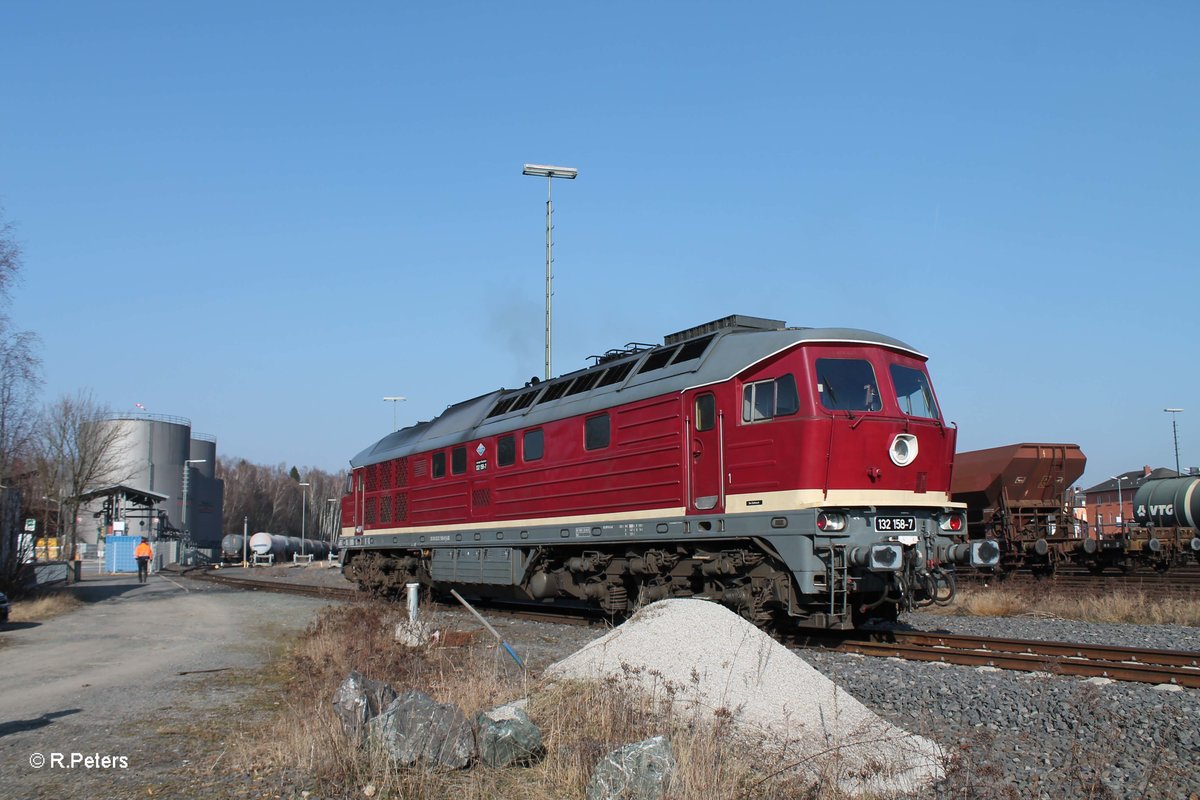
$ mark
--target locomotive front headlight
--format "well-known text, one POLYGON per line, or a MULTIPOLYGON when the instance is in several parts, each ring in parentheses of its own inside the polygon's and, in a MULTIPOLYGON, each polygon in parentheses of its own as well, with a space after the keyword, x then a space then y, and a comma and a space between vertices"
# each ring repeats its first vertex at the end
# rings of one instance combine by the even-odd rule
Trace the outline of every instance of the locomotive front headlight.
POLYGON ((844 515, 836 512, 820 512, 817 517, 816 524, 818 529, 823 532, 835 532, 844 530, 846 526, 846 519, 844 515))
POLYGON ((903 546, 899 544, 892 544, 873 544, 870 550, 868 568, 874 571, 899 571, 903 563, 903 546))
POLYGON ((951 513, 942 517, 939 524, 941 530, 957 533, 962 532, 965 528, 965 516, 961 513, 951 513))
POLYGON ((894 464, 901 467, 907 466, 914 461, 918 453, 918 441, 915 435, 904 433, 895 436, 889 448, 889 455, 894 464))

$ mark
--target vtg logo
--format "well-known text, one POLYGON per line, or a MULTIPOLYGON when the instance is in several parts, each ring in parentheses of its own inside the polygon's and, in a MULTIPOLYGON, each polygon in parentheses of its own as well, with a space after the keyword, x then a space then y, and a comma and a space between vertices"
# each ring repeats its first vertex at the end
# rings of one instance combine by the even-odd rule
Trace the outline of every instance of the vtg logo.
POLYGON ((1144 505, 1139 506, 1137 510, 1137 516, 1141 518, 1151 517, 1174 516, 1174 508, 1173 504, 1149 505, 1149 514, 1147 514, 1147 507, 1144 505))

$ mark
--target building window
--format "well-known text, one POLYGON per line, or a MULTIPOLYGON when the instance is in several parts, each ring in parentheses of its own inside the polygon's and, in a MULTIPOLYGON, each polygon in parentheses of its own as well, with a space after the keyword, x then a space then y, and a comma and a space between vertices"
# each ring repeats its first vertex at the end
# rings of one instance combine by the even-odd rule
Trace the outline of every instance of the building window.
POLYGON ((544 437, 542 428, 524 432, 523 441, 523 457, 525 461, 534 461, 543 458, 544 437))
POLYGON ((452 449, 451 454, 451 471, 453 475, 460 475, 465 473, 466 469, 466 446, 459 446, 452 449))
POLYGON ((516 459, 516 455, 515 436, 511 434, 499 437, 497 444, 497 462, 498 466, 508 466, 514 464, 516 459))
POLYGON ((445 476, 446 472, 446 459, 445 452, 441 451, 433 454, 431 460, 431 474, 433 478, 440 478, 445 476))
POLYGON ((585 422, 585 450, 592 450, 602 449, 608 447, 610 443, 610 424, 609 415, 606 413, 587 418, 585 422))

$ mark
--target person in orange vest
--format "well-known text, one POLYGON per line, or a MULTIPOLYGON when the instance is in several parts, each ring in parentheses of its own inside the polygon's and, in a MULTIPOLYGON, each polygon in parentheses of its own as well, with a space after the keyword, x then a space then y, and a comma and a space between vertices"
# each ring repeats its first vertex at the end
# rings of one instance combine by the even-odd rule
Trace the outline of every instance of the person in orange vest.
POLYGON ((139 582, 145 583, 148 575, 148 564, 153 555, 152 549, 148 542, 147 538, 143 537, 139 545, 135 548, 134 555, 138 565, 138 574, 139 582))

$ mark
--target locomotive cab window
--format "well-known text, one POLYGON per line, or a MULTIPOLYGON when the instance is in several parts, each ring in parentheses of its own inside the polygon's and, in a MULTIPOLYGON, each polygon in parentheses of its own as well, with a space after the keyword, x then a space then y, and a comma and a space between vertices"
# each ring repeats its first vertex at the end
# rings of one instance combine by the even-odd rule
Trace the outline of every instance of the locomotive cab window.
POLYGON ((516 459, 516 453, 515 436, 511 434, 499 437, 497 444, 497 464, 502 467, 514 464, 516 459))
POLYGON ((434 478, 440 478, 445 476, 446 472, 446 456, 444 450, 433 454, 431 458, 431 476, 434 478))
POLYGON ((587 418, 585 422, 585 450, 592 450, 602 449, 608 447, 610 442, 610 432, 609 415, 606 413, 587 418))
POLYGON ((466 446, 459 446, 453 448, 451 452, 451 471, 453 475, 460 475, 466 472, 466 446))
POLYGON ((818 391, 823 408, 836 411, 879 411, 882 407, 878 385, 872 365, 864 359, 818 358, 816 362, 816 372, 818 391))
POLYGON ((899 404, 902 412, 910 416, 932 419, 937 419, 939 414, 928 378, 923 371, 894 363, 889 369, 899 404))
POLYGON ((523 438, 523 457, 525 461, 534 461, 542 458, 544 451, 544 437, 543 430, 539 428, 525 432, 523 438))
POLYGON ((697 431, 704 431, 711 430, 715 425, 715 396, 711 394, 705 394, 696 398, 695 407, 695 422, 697 431))
POLYGON ((756 422, 796 414, 799 407, 797 387, 794 375, 789 373, 775 379, 746 384, 743 389, 743 403, 742 418, 743 422, 756 422))

